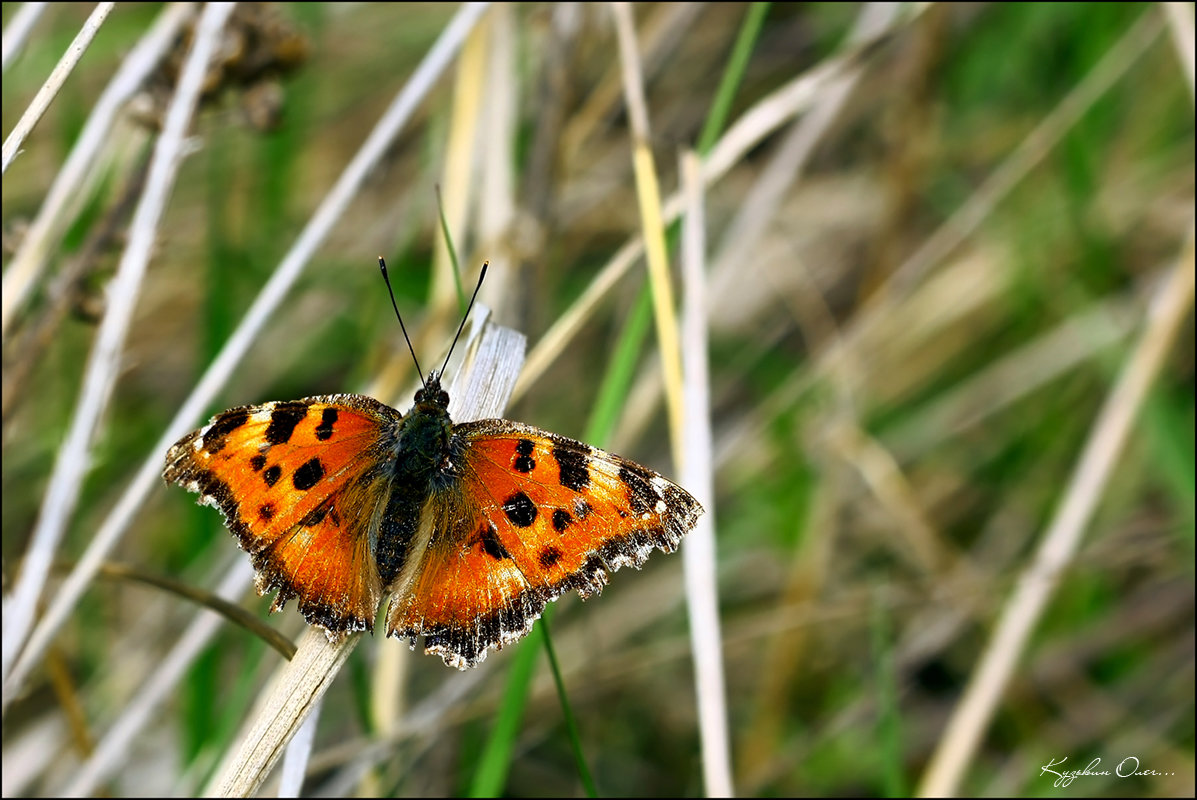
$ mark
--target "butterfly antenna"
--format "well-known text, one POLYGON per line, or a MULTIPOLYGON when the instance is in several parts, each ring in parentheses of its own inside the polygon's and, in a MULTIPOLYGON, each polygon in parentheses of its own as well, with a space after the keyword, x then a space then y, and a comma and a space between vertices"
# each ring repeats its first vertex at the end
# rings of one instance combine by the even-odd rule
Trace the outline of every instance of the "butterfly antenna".
POLYGON ((387 287, 393 307, 412 356, 419 376, 423 385, 427 388, 427 386, 424 382, 424 373, 420 366, 410 339, 407 333, 393 293, 386 265, 382 256, 379 256, 378 260, 381 272, 387 287))
POLYGON ((461 334, 473 305, 487 272, 488 262, 484 262, 482 266, 477 284, 470 301, 446 358, 440 374, 444 373, 451 355, 461 334))

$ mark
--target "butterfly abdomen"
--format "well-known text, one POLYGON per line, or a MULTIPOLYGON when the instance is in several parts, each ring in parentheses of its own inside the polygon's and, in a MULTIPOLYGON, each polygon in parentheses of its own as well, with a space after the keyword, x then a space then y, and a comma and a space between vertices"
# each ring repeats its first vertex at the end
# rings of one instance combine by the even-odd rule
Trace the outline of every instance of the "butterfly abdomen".
POLYGON ((431 485, 426 482, 422 484, 394 484, 380 524, 375 559, 382 586, 389 586, 396 580, 407 561, 412 542, 419 527, 421 513, 431 493, 431 485))

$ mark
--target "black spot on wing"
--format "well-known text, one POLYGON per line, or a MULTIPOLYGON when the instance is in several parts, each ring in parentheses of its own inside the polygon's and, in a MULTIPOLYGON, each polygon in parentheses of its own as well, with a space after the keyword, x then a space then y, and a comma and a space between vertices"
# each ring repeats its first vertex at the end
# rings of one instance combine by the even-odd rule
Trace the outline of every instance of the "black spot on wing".
POLYGON ((553 511, 552 520, 552 524, 555 530, 559 533, 563 533, 569 526, 574 521, 568 512, 563 509, 557 509, 553 511))
POLYGON ((497 536, 497 532, 493 525, 487 524, 478 531, 477 538, 484 551, 488 556, 497 561, 502 560, 507 560, 511 558, 510 554, 497 536))
POLYGON ((303 491, 311 490, 323 477, 325 473, 324 467, 318 458, 312 458, 297 469, 293 477, 293 484, 296 489, 303 491))
POLYGON ((239 409, 224 413, 215 419, 203 436, 203 449, 212 454, 219 452, 225 447, 227 436, 245 424, 249 418, 249 412, 243 409, 239 409))
POLYGON ((559 468, 560 481, 562 485, 576 492, 585 489, 590 483, 590 477, 588 465, 589 456, 584 452, 558 445, 552 448, 552 456, 557 461, 559 468))
POLYGON ((310 512, 301 520, 300 524, 306 527, 313 527, 319 525, 325 518, 328 512, 328 506, 326 505, 317 508, 310 512))
POLYGON ((257 454, 250 459, 250 465, 252 470, 256 472, 262 470, 266 463, 266 459, 265 455, 257 454))
POLYGON ((303 420, 307 413, 307 405, 299 401, 278 402, 272 410, 270 423, 265 434, 266 441, 272 445, 287 443, 291 437, 296 426, 303 420))
POLYGON ((281 476, 281 467, 276 464, 266 469, 262 475, 263 479, 268 487, 272 487, 277 483, 281 476))
POLYGON ((531 440, 526 439, 522 439, 517 442, 515 449, 517 455, 513 462, 513 469, 521 473, 527 474, 535 470, 536 462, 531 456, 534 451, 535 445, 531 440))
POLYGON ((273 503, 264 503, 259 509, 259 518, 264 521, 270 521, 273 517, 275 513, 275 507, 273 503))
POLYGON ((325 408, 322 413, 322 420, 315 430, 315 434, 318 440, 325 441, 332 437, 335 424, 338 418, 338 410, 335 408, 325 408))
POLYGON ((531 526, 537 517, 537 508, 531 499, 522 491, 517 491, 506 500, 502 507, 504 512, 510 521, 518 527, 525 528, 531 526))
POLYGON ((538 555, 538 559, 541 566, 546 569, 550 568, 556 564, 562 556, 562 551, 558 548, 549 546, 542 549, 538 555))

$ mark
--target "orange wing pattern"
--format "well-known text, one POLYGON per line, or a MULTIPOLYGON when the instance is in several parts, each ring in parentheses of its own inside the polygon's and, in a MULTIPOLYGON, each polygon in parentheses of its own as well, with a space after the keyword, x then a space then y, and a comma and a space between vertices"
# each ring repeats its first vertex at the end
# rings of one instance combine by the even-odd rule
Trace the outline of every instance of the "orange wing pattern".
POLYGON ((427 537, 424 551, 409 553, 410 576, 399 580, 387 619, 387 634, 410 639, 412 647, 423 634, 426 652, 440 654, 446 664, 463 670, 484 661, 489 647, 501 647, 524 636, 549 602, 574 589, 584 598, 601 591, 609 573, 625 566, 640 567, 654 548, 672 552, 703 511, 694 497, 646 467, 585 444, 526 425, 503 420, 484 420, 455 425, 457 479, 430 497, 421 527, 427 537))
POLYGON ((378 509, 388 496, 389 478, 378 469, 383 462, 384 433, 402 418, 399 412, 369 398, 355 395, 334 395, 230 409, 213 418, 209 425, 181 439, 168 452, 164 478, 200 495, 199 503, 217 507, 258 571, 256 583, 259 595, 278 589, 272 612, 297 596, 299 610, 309 622, 323 626, 331 634, 372 629, 382 590, 371 546, 370 525, 377 525, 378 509))

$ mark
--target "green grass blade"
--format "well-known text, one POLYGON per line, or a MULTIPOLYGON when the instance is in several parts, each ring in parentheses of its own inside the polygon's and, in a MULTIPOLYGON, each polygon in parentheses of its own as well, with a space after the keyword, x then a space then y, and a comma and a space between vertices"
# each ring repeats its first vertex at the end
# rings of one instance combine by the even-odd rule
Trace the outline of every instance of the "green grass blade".
POLYGON ((610 439, 632 381, 634 371, 652 322, 651 298, 646 284, 640 292, 621 332, 611 359, 601 382, 597 399, 584 434, 585 441, 606 447, 610 439))
POLYGON ((598 797, 597 789, 582 750, 580 738, 553 646, 548 624, 551 608, 546 608, 546 612, 538 625, 549 661, 562 710, 567 732, 574 754, 579 776, 589 798, 598 797))
POLYGON ((750 6, 742 24, 716 93, 715 98, 698 140, 697 150, 700 155, 706 155, 724 129, 737 90, 741 81, 770 5, 768 2, 754 2, 750 6))
POLYGON ((883 795, 889 797, 901 797, 909 795, 903 771, 902 734, 900 710, 897 698, 896 674, 893 659, 893 648, 888 611, 882 598, 878 594, 874 599, 870 623, 874 671, 877 693, 878 719, 878 752, 881 758, 881 776, 883 783, 883 795))
POLYGON ((467 306, 467 301, 464 288, 462 284, 460 267, 455 247, 445 218, 441 192, 438 184, 436 191, 438 216, 452 266, 454 281, 459 303, 460 313, 465 314, 467 306))
POLYGON ((494 727, 486 743, 467 793, 468 797, 495 797, 503 792, 527 700, 539 650, 529 645, 516 649, 494 727))

